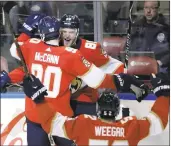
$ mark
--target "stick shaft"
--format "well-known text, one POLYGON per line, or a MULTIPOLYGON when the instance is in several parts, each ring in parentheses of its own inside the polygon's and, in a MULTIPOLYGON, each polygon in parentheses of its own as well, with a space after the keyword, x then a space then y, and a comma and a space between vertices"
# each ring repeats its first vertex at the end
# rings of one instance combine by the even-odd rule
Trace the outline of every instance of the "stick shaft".
POLYGON ((131 25, 132 21, 131 23, 131 17, 133 5, 133 1, 130 1, 129 12, 128 28, 127 33, 127 37, 125 51, 125 65, 124 63, 126 70, 128 67, 128 62, 130 50, 130 46, 131 36, 131 25))

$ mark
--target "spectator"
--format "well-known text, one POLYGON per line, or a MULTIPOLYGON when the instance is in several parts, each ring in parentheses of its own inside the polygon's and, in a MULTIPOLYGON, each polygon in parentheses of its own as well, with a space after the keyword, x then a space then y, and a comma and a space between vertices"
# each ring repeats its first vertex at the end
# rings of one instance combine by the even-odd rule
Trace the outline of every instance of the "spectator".
POLYGON ((170 65, 170 61, 169 38, 169 26, 166 22, 166 20, 163 15, 158 12, 159 11, 160 3, 159 1, 145 1, 144 4, 144 16, 133 24, 133 26, 131 38, 131 47, 132 51, 153 51, 155 55, 155 57, 160 67, 160 71, 165 71, 170 65))

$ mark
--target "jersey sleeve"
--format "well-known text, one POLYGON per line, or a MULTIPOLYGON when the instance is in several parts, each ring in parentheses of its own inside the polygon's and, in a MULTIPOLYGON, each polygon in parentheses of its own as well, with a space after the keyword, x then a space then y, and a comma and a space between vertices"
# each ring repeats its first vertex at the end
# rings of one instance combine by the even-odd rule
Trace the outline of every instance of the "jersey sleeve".
MULTIPOLYGON (((23 55, 24 59, 27 65, 27 59, 28 61, 29 54, 28 52, 29 48, 27 47, 29 43, 30 37, 24 33, 22 33, 17 39, 18 43, 20 47, 20 49, 23 55)), ((23 81, 23 78, 25 74, 23 68, 24 67, 20 67, 16 69, 15 69, 9 73, 9 76, 12 82, 14 83, 23 81)), ((19 56, 19 54, 17 50, 17 48, 15 44, 16 43, 13 43, 10 49, 10 52, 12 56, 18 60, 21 60, 19 56)))
POLYGON ((97 42, 85 41, 85 49, 89 49, 90 57, 91 55, 90 59, 94 65, 95 64, 98 67, 103 71, 108 74, 114 74, 123 73, 124 71, 124 64, 120 61, 109 56, 105 50, 101 47, 100 43, 97 42))
POLYGON ((23 68, 24 67, 19 67, 15 69, 8 74, 10 78, 12 83, 15 83, 22 82, 25 74, 23 68))
MULTIPOLYGON (((50 133, 53 136, 57 136, 68 139, 72 140, 76 140, 79 138, 80 132, 80 128, 81 130, 84 126, 85 127, 87 119, 83 117, 85 116, 84 115, 80 115, 74 118, 69 118, 60 114, 59 112, 58 114, 56 114, 54 119, 51 125, 52 125, 50 133)), ((84 135, 83 133, 82 135, 84 135)))
MULTIPOLYGON (((20 35, 17 39, 19 45, 22 51, 22 53, 26 53, 26 49, 23 49, 26 47, 24 45, 30 38, 27 34, 23 33, 21 34, 20 35)), ((20 60, 20 57, 19 57, 15 43, 14 43, 11 45, 10 52, 12 56, 13 57, 17 59, 18 60, 20 60)))
POLYGON ((100 69, 104 72, 108 74, 117 74, 125 72, 124 71, 124 64, 120 61, 109 56, 109 61, 105 64, 100 67, 100 69))
POLYGON ((52 135, 53 136, 57 136, 69 139, 76 140, 79 134, 79 131, 86 121, 85 120, 83 115, 81 115, 75 118, 69 118, 59 113, 55 113, 57 112, 51 108, 50 104, 47 102, 43 102, 45 103, 37 104, 36 109, 38 113, 38 117, 41 124, 43 128, 46 132, 47 133, 52 135))
POLYGON ((106 51, 104 50, 103 49, 100 44, 101 43, 96 43, 96 48, 94 49, 92 49, 92 53, 93 51, 92 55, 93 57, 92 58, 92 62, 98 67, 100 67, 108 63, 109 61, 109 56, 108 56, 106 51))
POLYGON ((68 65, 65 66, 65 69, 68 73, 68 71, 75 76, 77 76, 83 80, 88 86, 96 89, 97 88, 101 87, 106 88, 110 86, 108 85, 111 85, 110 88, 115 88, 113 81, 113 80, 112 76, 109 76, 107 75, 93 64, 84 58, 80 52, 78 50, 76 53, 72 53, 72 56, 71 54, 66 58, 71 58, 67 60, 68 64, 68 65))
POLYGON ((156 135, 161 133, 166 127, 168 122, 169 110, 169 98, 165 97, 161 96, 163 97, 158 97, 158 98, 154 104, 152 108, 150 113, 149 113, 147 117, 141 118, 143 119, 138 120, 138 128, 137 128, 139 132, 139 138, 140 140, 148 136, 156 135))
POLYGON ((98 67, 100 67, 100 69, 103 69, 101 70, 108 74, 114 74, 123 73, 124 71, 124 64, 120 61, 116 59, 115 59, 108 55, 106 51, 101 47, 100 43, 97 43, 97 46, 94 53, 93 58, 94 61, 92 62, 98 67))

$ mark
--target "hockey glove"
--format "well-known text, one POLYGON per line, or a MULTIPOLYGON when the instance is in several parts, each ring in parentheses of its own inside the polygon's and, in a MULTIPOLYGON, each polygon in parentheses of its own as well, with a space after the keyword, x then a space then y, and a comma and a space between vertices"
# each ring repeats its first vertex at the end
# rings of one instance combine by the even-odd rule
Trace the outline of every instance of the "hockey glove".
POLYGON ((33 75, 31 75, 33 79, 33 81, 29 78, 31 77, 24 77, 23 82, 23 86, 24 92, 26 95, 27 96, 33 100, 36 104, 40 103, 44 101, 44 96, 49 95, 47 94, 47 90, 46 88, 40 81, 40 80, 33 75))
POLYGON ((138 102, 141 102, 148 94, 147 86, 141 81, 136 78, 137 77, 126 74, 122 73, 120 74, 114 75, 114 80, 117 90, 117 91, 122 92, 131 92, 136 95, 136 98, 138 102))
POLYGON ((153 87, 153 92, 157 97, 162 96, 170 96, 170 80, 168 74, 163 73, 159 73, 155 75, 153 74, 149 77, 151 77, 151 83, 153 87))
POLYGON ((45 18, 45 14, 33 14, 29 16, 28 16, 26 20, 23 24, 22 29, 21 27, 21 32, 25 33, 31 37, 34 33, 37 28, 39 22, 44 16, 45 18))
POLYGON ((7 90, 6 89, 6 85, 11 82, 10 77, 9 77, 7 72, 3 70, 2 72, 1 70, 1 78, 0 76, 1 84, 1 93, 5 93, 7 90))

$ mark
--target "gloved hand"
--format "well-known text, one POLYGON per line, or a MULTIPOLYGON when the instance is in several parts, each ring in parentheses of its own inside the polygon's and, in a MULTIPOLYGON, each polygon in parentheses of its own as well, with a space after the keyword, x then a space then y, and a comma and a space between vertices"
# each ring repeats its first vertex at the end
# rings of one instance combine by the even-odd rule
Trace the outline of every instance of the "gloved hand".
POLYGON ((26 20, 23 24, 22 29, 21 27, 21 32, 25 33, 31 37, 34 33, 37 28, 39 22, 42 18, 46 16, 45 14, 33 14, 29 16, 28 16, 26 20))
POLYGON ((9 77, 7 72, 3 70, 2 72, 1 70, 1 78, 0 76, 1 84, 1 93, 5 93, 6 91, 6 85, 11 82, 10 77, 9 77))
POLYGON ((153 92, 157 97, 162 96, 170 96, 170 79, 168 75, 169 74, 163 73, 159 73, 155 75, 153 74, 149 77, 151 77, 151 83, 153 87, 153 92))
POLYGON ((148 88, 143 82, 139 80, 134 76, 122 73, 120 74, 114 75, 114 80, 117 90, 118 91, 125 92, 129 93, 127 92, 131 92, 136 95, 136 98, 138 102, 141 102, 148 94, 148 88))
POLYGON ((40 82, 40 80, 33 75, 31 75, 33 80, 30 79, 30 77, 24 77, 23 81, 23 85, 24 93, 30 98, 37 104, 43 102, 45 97, 44 96, 48 95, 46 87, 40 82))

